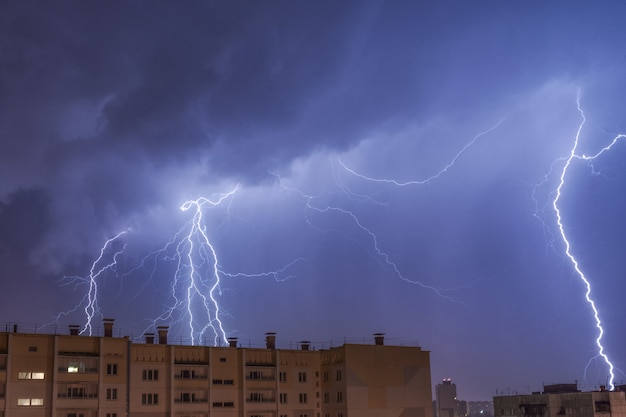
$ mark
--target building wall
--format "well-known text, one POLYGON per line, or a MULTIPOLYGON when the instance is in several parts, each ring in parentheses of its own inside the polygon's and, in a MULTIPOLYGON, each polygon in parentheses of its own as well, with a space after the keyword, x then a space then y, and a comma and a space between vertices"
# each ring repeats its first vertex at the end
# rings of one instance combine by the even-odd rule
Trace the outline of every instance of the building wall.
POLYGON ((322 353, 323 393, 324 399, 328 399, 329 403, 325 404, 326 417, 356 416, 369 417, 432 417, 429 352, 413 347, 373 345, 355 345, 349 344, 322 353))

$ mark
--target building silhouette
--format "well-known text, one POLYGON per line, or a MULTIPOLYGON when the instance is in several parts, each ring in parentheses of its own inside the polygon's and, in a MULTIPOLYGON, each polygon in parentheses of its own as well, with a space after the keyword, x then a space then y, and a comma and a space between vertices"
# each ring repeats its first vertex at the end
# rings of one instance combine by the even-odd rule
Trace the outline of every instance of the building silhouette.
POLYGON ((626 393, 622 391, 606 391, 603 386, 599 391, 583 392, 579 391, 576 384, 545 385, 543 392, 536 392, 532 394, 499 396, 494 397, 494 417, 626 417, 626 393))
POLYGON ((436 396, 437 417, 459 417, 456 385, 452 383, 451 378, 447 378, 435 387, 436 396))
POLYGON ((69 334, 40 334, 11 331, 0 332, 0 417, 159 417, 166 416, 191 417, 432 417, 429 352, 418 347, 385 345, 383 334, 376 334, 374 344, 347 344, 323 350, 311 350, 309 342, 301 342, 298 349, 276 349, 276 333, 267 333, 264 348, 239 347, 237 339, 229 339, 230 346, 216 347, 175 345, 168 342, 168 327, 159 327, 156 334, 148 333, 142 343, 133 343, 126 337, 113 337, 113 320, 104 319, 104 336, 80 336, 78 326, 71 326, 69 334))

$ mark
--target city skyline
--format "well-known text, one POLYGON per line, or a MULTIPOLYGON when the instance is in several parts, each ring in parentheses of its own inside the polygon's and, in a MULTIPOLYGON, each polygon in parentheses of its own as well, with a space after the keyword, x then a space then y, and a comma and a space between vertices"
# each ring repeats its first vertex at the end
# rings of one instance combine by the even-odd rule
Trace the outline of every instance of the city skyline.
POLYGON ((620 21, 626 6, 614 0, 597 5, 564 3, 367 2, 280 3, 190 1, 183 6, 166 1, 150 4, 3 4, 0 23, 0 323, 78 324, 86 335, 107 316, 134 335, 168 324, 172 337, 225 344, 229 336, 250 340, 271 330, 287 341, 365 338, 379 331, 391 339, 417 340, 431 355, 432 382, 452 376, 464 401, 489 399, 499 390, 522 391, 539 383, 577 382, 590 387, 625 380, 626 331, 623 327, 624 243, 626 120, 623 115, 625 40, 620 21))

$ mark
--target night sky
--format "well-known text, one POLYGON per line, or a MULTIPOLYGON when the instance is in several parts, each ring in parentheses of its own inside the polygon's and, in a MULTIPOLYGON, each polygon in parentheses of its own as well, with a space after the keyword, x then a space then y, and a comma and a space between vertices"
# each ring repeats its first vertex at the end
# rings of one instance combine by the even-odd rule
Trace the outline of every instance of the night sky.
MULTIPOLYGON (((225 335, 260 340, 271 330, 283 341, 311 340, 318 349, 322 342, 345 337, 371 341, 371 333, 384 332, 391 344, 414 340, 431 352, 433 385, 450 376, 462 400, 483 400, 501 392, 541 390, 541 384, 578 381, 583 388, 607 382, 608 366, 597 358, 594 312, 585 300, 585 287, 566 254, 553 203, 582 123, 576 155, 594 155, 626 129, 626 6, 621 2, 318 1, 55 2, 2 1, 0 10, 0 323, 86 324, 92 263, 103 253, 95 272, 116 260, 96 277, 98 300, 93 326, 100 327, 102 317, 116 318, 116 329, 137 339, 155 324, 170 325, 171 338, 190 338, 190 311, 196 331, 208 322, 204 301, 215 326, 220 318, 225 335), (179 209, 185 201, 205 198, 201 211, 179 209), (187 254, 194 258, 195 279, 191 280, 187 254), (202 224, 194 230, 194 214, 201 214, 202 224), (201 245, 204 232, 211 246, 201 245)), ((603 343, 614 366, 626 369, 626 329, 624 325, 626 198, 626 138, 593 160, 570 159, 557 205, 572 252, 590 283, 605 331, 603 343)), ((616 383, 625 377, 616 369, 616 383)))

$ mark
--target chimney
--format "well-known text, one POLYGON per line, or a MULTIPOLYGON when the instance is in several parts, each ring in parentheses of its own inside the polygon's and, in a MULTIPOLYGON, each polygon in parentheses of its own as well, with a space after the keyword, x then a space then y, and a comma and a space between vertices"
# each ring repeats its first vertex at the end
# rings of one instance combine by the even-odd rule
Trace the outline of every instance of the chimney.
POLYGON ((103 319, 104 331, 104 337, 112 337, 113 335, 113 327, 114 319, 106 318, 103 319))
POLYGON ((159 340, 159 344, 167 344, 168 326, 158 326, 157 328, 159 340))
POLYGON ((144 335, 145 339, 145 343, 148 344, 154 344, 155 336, 155 334, 153 333, 145 333, 144 335))
POLYGON ((275 349, 276 335, 276 333, 274 332, 268 332, 264 334, 266 335, 266 348, 269 349, 275 349))
POLYGON ((70 335, 78 335, 79 333, 80 326, 78 325, 69 325, 69 329, 70 335))
POLYGON ((230 337, 226 340, 228 340, 229 346, 230 347, 236 348, 237 347, 238 339, 237 337, 230 337))
POLYGON ((14 324, 13 328, 13 332, 16 333, 18 332, 18 325, 16 324, 14 324))
POLYGON ((309 351, 310 349, 310 341, 301 341, 300 343, 301 347, 301 350, 305 351, 309 351))
POLYGON ((384 333, 375 333, 374 335, 375 345, 384 345, 384 333))

